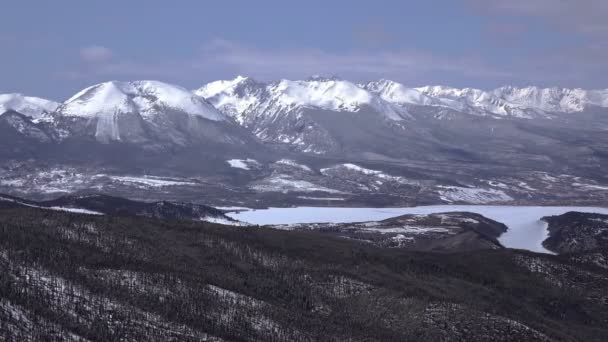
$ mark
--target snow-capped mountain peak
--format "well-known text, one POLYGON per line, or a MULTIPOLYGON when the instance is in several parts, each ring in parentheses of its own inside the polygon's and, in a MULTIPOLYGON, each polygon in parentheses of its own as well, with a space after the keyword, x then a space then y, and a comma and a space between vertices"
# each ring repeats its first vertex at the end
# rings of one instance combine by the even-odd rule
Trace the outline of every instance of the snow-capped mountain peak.
POLYGON ((206 98, 210 98, 222 93, 234 93, 237 87, 248 82, 258 83, 257 82, 248 77, 246 77, 239 75, 235 79, 229 80, 219 80, 211 82, 196 90, 194 90, 194 93, 202 97, 206 98))
POLYGON ((356 112, 360 110, 360 106, 364 104, 371 104, 373 100, 374 96, 370 93, 350 82, 326 79, 321 80, 307 81, 298 81, 282 80, 270 87, 269 91, 283 106, 296 106, 315 107, 328 110, 356 112))
POLYGON ((89 87, 76 94, 60 106, 57 111, 64 116, 89 117, 88 118, 119 113, 138 113, 143 117, 156 115, 166 110, 178 111, 189 115, 196 116, 215 121, 221 121, 226 119, 224 115, 217 110, 203 98, 192 93, 184 88, 157 81, 141 81, 125 82, 111 81, 89 87))
POLYGON ((36 97, 25 96, 17 93, 12 93, 10 94, 0 94, 0 115, 6 111, 13 110, 30 117, 33 119, 39 119, 46 113, 54 112, 59 105, 59 103, 52 101, 36 97))
POLYGON ((267 85, 248 77, 238 76, 232 80, 220 80, 209 83, 194 91, 195 94, 206 99, 225 114, 231 116, 238 122, 243 124, 246 118, 244 116, 263 101, 269 97, 266 89, 267 85))

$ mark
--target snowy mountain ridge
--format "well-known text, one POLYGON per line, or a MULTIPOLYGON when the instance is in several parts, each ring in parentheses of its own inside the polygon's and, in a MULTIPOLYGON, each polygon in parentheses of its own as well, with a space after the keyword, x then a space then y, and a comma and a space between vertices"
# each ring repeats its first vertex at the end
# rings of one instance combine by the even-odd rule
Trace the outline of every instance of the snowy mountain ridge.
POLYGON ((16 93, 12 93, 8 94, 0 94, 0 115, 7 111, 12 110, 16 111, 33 119, 39 119, 46 113, 50 113, 56 110, 60 104, 56 102, 36 97, 26 96, 16 93))
POLYGON ((358 84, 336 78, 327 78, 315 76, 305 80, 282 80, 274 82, 259 82, 249 77, 239 76, 233 79, 213 81, 192 92, 182 87, 157 81, 105 82, 85 88, 63 103, 15 93, 9 94, 0 94, 0 113, 13 110, 37 120, 45 113, 55 112, 63 116, 92 118, 105 113, 140 113, 143 117, 156 115, 164 109, 176 110, 216 121, 226 120, 224 113, 234 118, 242 124, 246 121, 245 117, 262 113, 269 115, 279 112, 286 112, 304 108, 314 108, 342 112, 357 112, 367 105, 393 121, 409 117, 406 107, 411 105, 444 107, 469 114, 519 117, 530 118, 555 113, 573 113, 580 112, 591 106, 608 108, 608 89, 588 90, 577 88, 543 88, 534 86, 522 87, 505 86, 491 90, 437 86, 408 87, 400 83, 385 79, 358 84))
POLYGON ((608 89, 600 90, 585 90, 577 88, 573 89, 555 87, 551 88, 543 88, 532 86, 520 88, 511 86, 506 86, 488 91, 471 88, 457 88, 442 86, 428 86, 413 88, 409 88, 400 83, 388 80, 380 80, 359 85, 377 94, 386 101, 402 105, 440 106, 467 113, 481 115, 511 116, 525 118, 530 118, 547 115, 553 113, 569 113, 582 112, 589 106, 608 107, 608 89))
POLYGON ((276 82, 266 83, 259 82, 247 77, 239 76, 232 80, 224 80, 211 82, 194 91, 194 93, 207 99, 218 108, 242 123, 246 121, 245 116, 263 114, 270 115, 296 111, 303 108, 309 108, 326 110, 338 112, 359 112, 363 107, 367 106, 391 120, 401 120, 409 116, 405 109, 383 100, 378 96, 351 82, 334 78, 313 77, 307 80, 298 80, 294 81, 284 79, 276 82))

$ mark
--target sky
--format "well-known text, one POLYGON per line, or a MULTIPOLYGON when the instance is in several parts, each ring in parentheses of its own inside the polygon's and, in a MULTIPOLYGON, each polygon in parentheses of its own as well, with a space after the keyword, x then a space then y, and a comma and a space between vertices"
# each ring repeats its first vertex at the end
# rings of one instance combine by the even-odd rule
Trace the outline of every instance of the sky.
POLYGON ((524 86, 528 85, 593 88, 608 88, 608 0, 430 0, 426 1, 392 0, 365 1, 361 0, 251 1, 224 0, 220 1, 112 0, 97 1, 67 0, 47 1, 20 0, 4 3, 0 31, 0 93, 20 93, 62 101, 87 86, 110 80, 156 79, 194 89, 210 81, 244 75, 264 81, 280 79, 302 79, 314 75, 334 76, 358 82, 383 78, 397 81, 409 86, 440 85, 489 89, 504 85, 524 86))

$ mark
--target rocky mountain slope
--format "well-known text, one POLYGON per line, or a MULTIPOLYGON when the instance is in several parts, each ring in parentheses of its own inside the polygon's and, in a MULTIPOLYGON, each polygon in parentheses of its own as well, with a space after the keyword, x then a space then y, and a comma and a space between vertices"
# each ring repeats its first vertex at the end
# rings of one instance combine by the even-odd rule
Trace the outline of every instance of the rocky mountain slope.
POLYGON ((235 228, 205 223, 159 221, 151 218, 80 214, 21 207, 0 209, 0 331, 4 340, 81 340, 218 341, 269 341, 362 340, 369 341, 413 340, 436 341, 606 341, 608 271, 579 257, 540 255, 510 250, 491 250, 452 254, 411 252, 329 237, 324 233, 235 228))

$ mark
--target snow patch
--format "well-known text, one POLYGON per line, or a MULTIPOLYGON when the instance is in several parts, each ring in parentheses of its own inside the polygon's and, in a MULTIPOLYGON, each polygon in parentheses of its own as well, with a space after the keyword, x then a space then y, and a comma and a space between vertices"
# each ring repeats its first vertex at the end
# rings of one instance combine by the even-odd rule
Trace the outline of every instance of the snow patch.
POLYGON ((442 190, 438 191, 442 200, 449 202, 463 202, 475 204, 481 204, 497 202, 507 202, 514 199, 501 190, 492 189, 472 188, 449 186, 439 186, 442 190))
POLYGON ((262 164, 253 159, 231 159, 226 161, 232 168, 236 168, 246 170, 251 170, 252 167, 258 167, 262 164))

